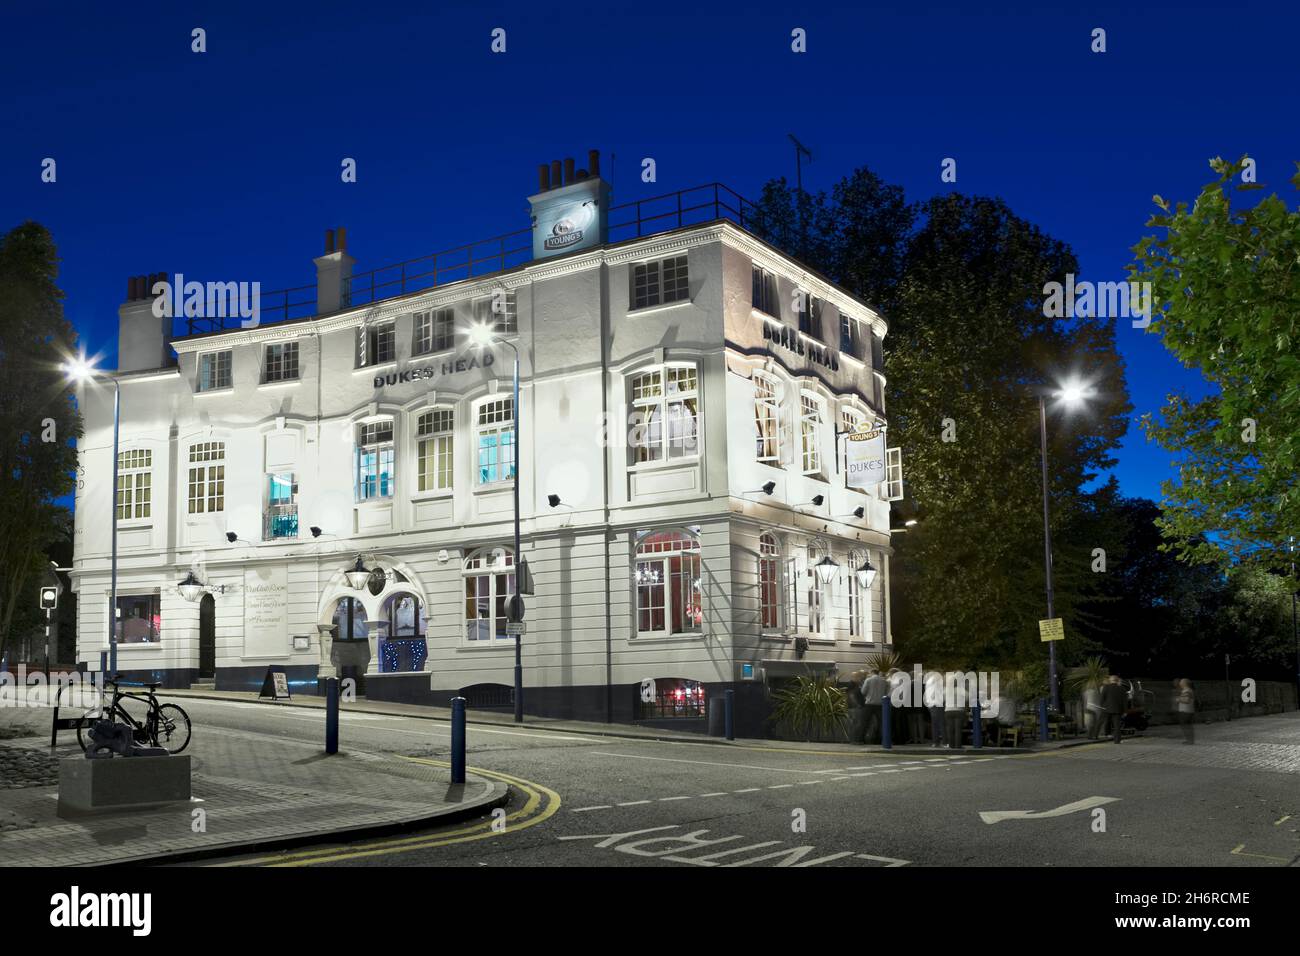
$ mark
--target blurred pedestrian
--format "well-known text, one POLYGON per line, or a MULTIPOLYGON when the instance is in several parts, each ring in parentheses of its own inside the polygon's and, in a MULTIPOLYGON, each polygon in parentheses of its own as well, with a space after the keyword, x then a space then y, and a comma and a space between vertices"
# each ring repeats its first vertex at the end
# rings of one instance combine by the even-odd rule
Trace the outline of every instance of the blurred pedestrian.
POLYGON ((1195 694, 1190 680, 1185 678, 1176 682, 1176 689, 1175 700, 1179 723, 1182 727, 1184 744, 1190 745, 1194 744, 1195 700, 1195 694))
POLYGON ((932 747, 942 747, 946 742, 944 715, 944 686, 943 675, 941 671, 933 670, 925 672, 924 679, 924 705, 929 715, 931 727, 932 741, 932 747))
POLYGON ((1123 722, 1127 701, 1127 695, 1124 687, 1118 675, 1111 674, 1102 688, 1101 699, 1101 704, 1109 725, 1109 729, 1113 734, 1113 741, 1116 745, 1121 743, 1123 722))
POLYGON ((876 668, 870 668, 867 676, 862 685, 862 695, 864 700, 865 722, 864 740, 868 744, 879 744, 881 731, 883 699, 889 692, 889 684, 876 668))
POLYGON ((944 689, 945 698, 944 707, 945 736, 949 749, 962 749, 967 705, 967 690, 965 681, 961 672, 953 672, 950 680, 945 676, 944 689))

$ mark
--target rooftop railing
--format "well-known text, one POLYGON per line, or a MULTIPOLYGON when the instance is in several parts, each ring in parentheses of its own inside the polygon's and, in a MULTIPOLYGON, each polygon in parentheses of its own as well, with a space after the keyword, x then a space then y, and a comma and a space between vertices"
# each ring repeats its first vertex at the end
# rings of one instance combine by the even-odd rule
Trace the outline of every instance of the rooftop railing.
MULTIPOLYGON (((532 261, 532 231, 527 227, 492 238, 351 275, 343 291, 344 308, 354 308, 464 280, 489 277, 532 261)), ((722 184, 713 183, 609 207, 607 242, 618 242, 718 220, 726 220, 778 246, 787 246, 788 230, 783 224, 767 224, 758 206, 722 184)), ((316 316, 316 284, 260 293, 260 325, 316 316)), ((186 319, 186 335, 216 332, 235 327, 238 319, 191 317, 186 319)))

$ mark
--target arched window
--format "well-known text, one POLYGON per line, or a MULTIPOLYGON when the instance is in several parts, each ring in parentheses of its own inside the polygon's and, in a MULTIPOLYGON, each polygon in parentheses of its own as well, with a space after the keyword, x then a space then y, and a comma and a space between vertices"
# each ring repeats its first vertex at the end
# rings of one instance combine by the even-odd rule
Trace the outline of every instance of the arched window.
POLYGON ((810 543, 808 547, 808 559, 805 573, 807 582, 808 632, 814 636, 825 636, 825 588, 820 578, 813 568, 828 553, 816 543, 810 543))
POLYGON ((393 497, 395 482, 394 428, 392 418, 360 424, 356 428, 355 468, 356 501, 393 497))
POLYGON ((636 553, 635 576, 637 599, 637 629, 639 634, 701 633, 703 620, 700 546, 697 537, 682 531, 648 532, 639 538, 636 553))
POLYGON ((416 427, 417 457, 417 490, 421 492, 450 490, 453 486, 454 411, 449 408, 438 408, 423 413, 418 417, 416 427))
POLYGON ((506 638, 506 600, 515 593, 514 554, 506 548, 479 550, 466 559, 464 566, 466 640, 473 642, 491 641, 506 638))
POLYGON ((807 475, 819 475, 822 471, 821 439, 822 413, 821 401, 817 396, 803 391, 800 395, 800 452, 802 472, 807 475))
POLYGON ((759 550, 758 567, 760 606, 760 624, 763 631, 774 631, 780 627, 780 550, 776 537, 770 533, 762 533, 759 538, 759 550))
POLYGON ((427 653, 427 624, 424 605, 414 594, 399 593, 391 596, 384 602, 380 620, 376 623, 380 630, 378 650, 381 672, 417 672, 422 670, 427 653))
POLYGON ((636 373, 630 379, 630 402, 634 416, 630 442, 636 463, 652 462, 698 456, 700 423, 697 366, 691 364, 659 366, 636 373))
POLYGON ((342 641, 359 640, 367 640, 368 628, 367 616, 361 601, 350 597, 346 597, 339 600, 335 607, 332 622, 336 629, 336 640, 342 641))
POLYGON ((781 434, 782 388, 781 383, 772 377, 761 373, 754 373, 753 380, 755 395, 755 415, 757 434, 756 461, 777 465, 781 464, 781 434))

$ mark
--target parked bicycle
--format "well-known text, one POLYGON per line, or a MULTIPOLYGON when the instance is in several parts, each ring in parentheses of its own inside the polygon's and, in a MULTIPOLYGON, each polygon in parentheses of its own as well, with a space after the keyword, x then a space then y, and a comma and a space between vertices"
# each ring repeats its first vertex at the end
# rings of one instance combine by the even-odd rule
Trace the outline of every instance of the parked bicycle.
POLYGON ((191 722, 187 713, 176 704, 159 704, 154 694, 160 683, 144 683, 136 686, 146 688, 146 693, 131 693, 120 688, 121 674, 105 682, 112 690, 112 699, 107 707, 102 706, 88 712, 77 729, 78 742, 84 751, 91 746, 90 727, 93 720, 107 720, 130 726, 133 738, 138 744, 164 748, 171 754, 178 754, 188 746, 191 734, 191 722), (128 709, 126 701, 136 702, 128 709))

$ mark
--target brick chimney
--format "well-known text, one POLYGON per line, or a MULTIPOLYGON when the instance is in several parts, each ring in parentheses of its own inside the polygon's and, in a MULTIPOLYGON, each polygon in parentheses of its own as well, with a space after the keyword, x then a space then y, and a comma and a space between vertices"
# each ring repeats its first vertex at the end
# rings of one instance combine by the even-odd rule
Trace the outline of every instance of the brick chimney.
POLYGON ((587 169, 576 169, 574 159, 556 160, 538 167, 539 193, 529 197, 532 215, 533 259, 539 259, 600 245, 606 242, 610 186, 600 175, 599 151, 589 150, 587 169))
POLYGON ((350 305, 350 281, 355 260, 346 252, 347 237, 345 228, 327 229, 325 236, 325 254, 313 260, 317 271, 317 315, 325 315, 340 311, 350 305))
POLYGON ((119 306, 118 371, 137 371, 168 367, 175 363, 170 347, 172 331, 170 274, 163 272, 154 274, 129 277, 126 301, 119 306), (153 290, 158 283, 167 283, 166 289, 159 294, 164 297, 157 310, 163 315, 155 315, 155 301, 161 296, 155 296, 153 290))

